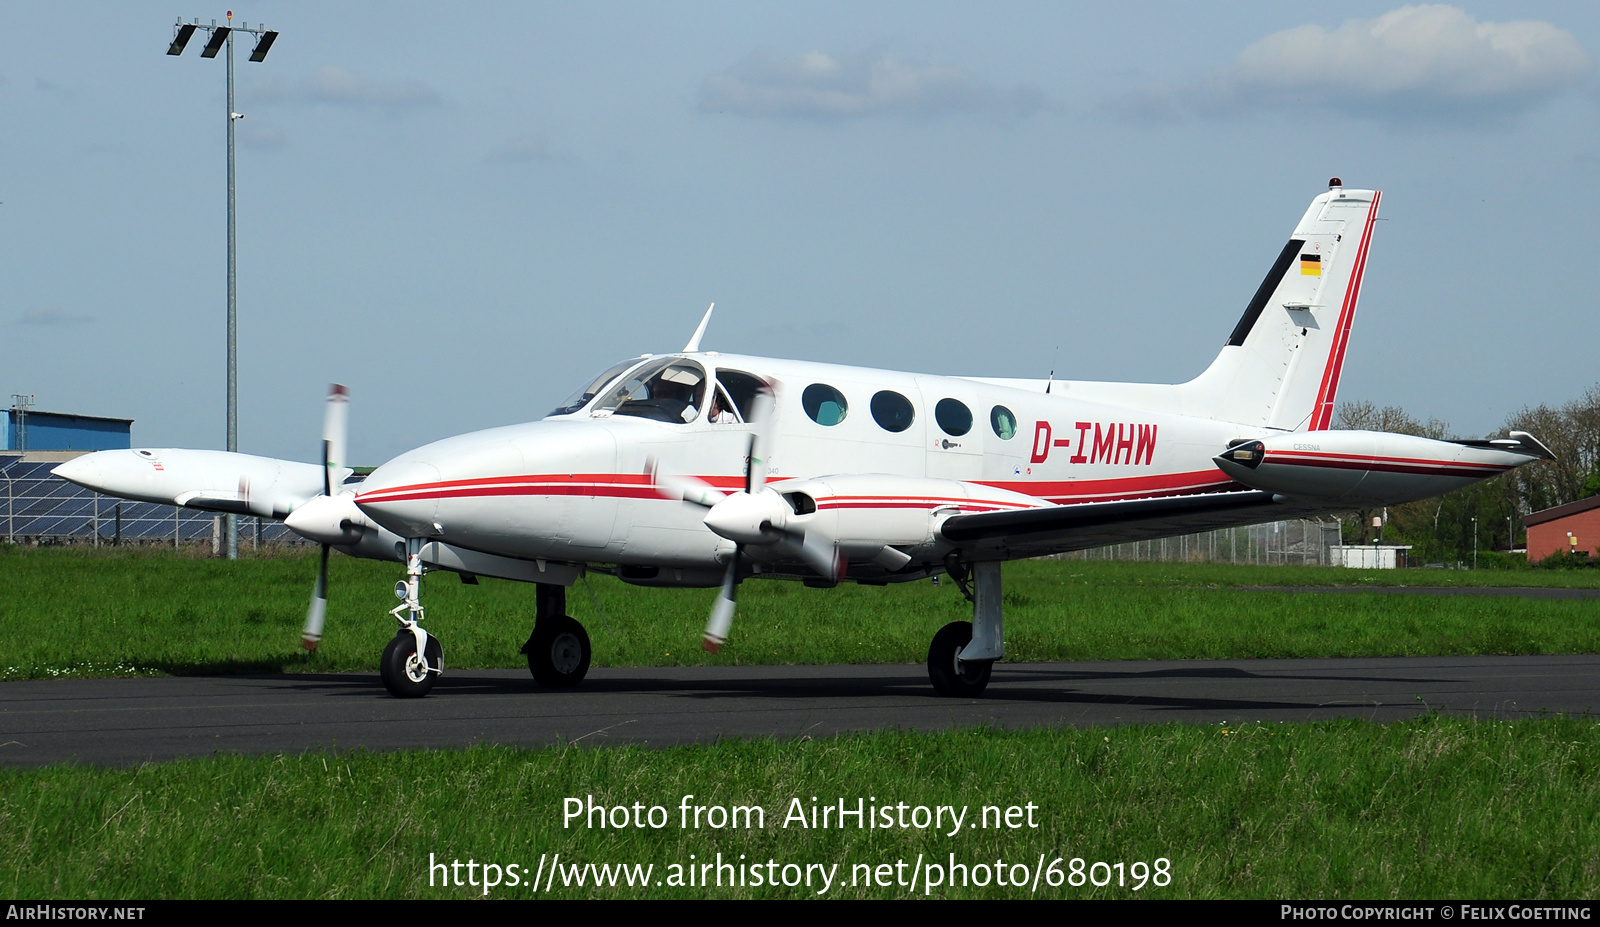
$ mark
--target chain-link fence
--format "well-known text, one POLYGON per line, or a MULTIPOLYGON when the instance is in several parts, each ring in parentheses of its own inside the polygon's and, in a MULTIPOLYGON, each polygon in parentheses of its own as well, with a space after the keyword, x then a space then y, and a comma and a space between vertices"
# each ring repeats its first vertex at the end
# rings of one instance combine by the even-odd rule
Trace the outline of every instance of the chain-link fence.
MULTIPOLYGON (((59 462, 24 461, 21 457, 0 458, 0 482, 4 488, 4 539, 11 543, 37 545, 71 543, 114 544, 212 544, 217 536, 219 515, 163 504, 127 501, 99 494, 56 477, 50 472, 59 462)), ((252 517, 239 518, 240 545, 297 544, 309 543, 279 522, 252 517)))
POLYGON ((1341 527, 1337 520, 1295 519, 1237 528, 1228 528, 1161 539, 1125 543, 1063 555, 1066 559, 1228 563, 1268 565, 1334 565, 1329 549, 1341 544, 1341 527))

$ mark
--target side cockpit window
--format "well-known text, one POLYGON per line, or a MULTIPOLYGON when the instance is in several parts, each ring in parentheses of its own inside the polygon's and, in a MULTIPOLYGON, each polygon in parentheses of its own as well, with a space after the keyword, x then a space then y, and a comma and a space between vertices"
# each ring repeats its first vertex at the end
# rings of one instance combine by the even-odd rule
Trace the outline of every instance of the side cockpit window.
POLYGON ((632 416, 665 422, 680 424, 696 420, 704 409, 707 390, 707 379, 704 369, 696 362, 680 358, 664 358, 644 365, 628 375, 596 402, 591 412, 595 415, 610 414, 621 416, 632 416))
POLYGON ((720 394, 719 399, 726 400, 726 405, 720 402, 713 412, 717 414, 711 421, 715 423, 745 422, 751 421, 754 414, 755 398, 763 383, 761 379, 753 375, 736 370, 718 369, 716 376, 720 394))

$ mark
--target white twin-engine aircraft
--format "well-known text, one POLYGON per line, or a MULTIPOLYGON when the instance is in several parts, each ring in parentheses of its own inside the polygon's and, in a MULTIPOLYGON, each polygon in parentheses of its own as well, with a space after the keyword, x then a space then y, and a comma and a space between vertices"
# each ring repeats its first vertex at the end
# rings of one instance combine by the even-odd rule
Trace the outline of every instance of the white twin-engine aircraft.
POLYGON ((566 615, 565 590, 592 568, 641 586, 721 587, 703 641, 713 653, 728 639, 738 584, 753 574, 818 584, 902 582, 949 574, 973 603, 973 621, 948 624, 934 635, 927 660, 932 687, 942 695, 977 696, 1004 652, 1001 583, 1003 561, 1111 544, 1427 498, 1553 455, 1526 432, 1491 441, 1442 441, 1395 434, 1328 430, 1381 195, 1343 187, 1336 178, 1299 222, 1213 363, 1198 378, 1176 385, 947 377, 700 351, 710 310, 682 353, 629 359, 602 372, 541 421, 460 435, 403 454, 346 487, 343 387, 330 394, 322 466, 212 451, 154 449, 98 452, 61 465, 58 476, 110 495, 275 518, 322 545, 322 566, 304 634, 313 650, 322 633, 328 549, 405 563, 406 580, 397 584, 399 631, 382 656, 381 679, 395 697, 423 697, 444 669, 440 641, 422 627, 421 577, 431 569, 533 582, 537 590, 533 632, 523 649, 534 677, 547 686, 574 686, 590 667, 591 644, 581 623, 566 615))

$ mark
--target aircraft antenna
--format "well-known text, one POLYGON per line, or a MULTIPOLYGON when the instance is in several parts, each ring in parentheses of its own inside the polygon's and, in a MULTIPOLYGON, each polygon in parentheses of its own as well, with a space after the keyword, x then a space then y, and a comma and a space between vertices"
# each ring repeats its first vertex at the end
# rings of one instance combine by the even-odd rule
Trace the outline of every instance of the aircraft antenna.
POLYGON ((694 353, 699 351, 701 340, 707 328, 715 303, 711 303, 690 340, 683 349, 682 353, 694 353))

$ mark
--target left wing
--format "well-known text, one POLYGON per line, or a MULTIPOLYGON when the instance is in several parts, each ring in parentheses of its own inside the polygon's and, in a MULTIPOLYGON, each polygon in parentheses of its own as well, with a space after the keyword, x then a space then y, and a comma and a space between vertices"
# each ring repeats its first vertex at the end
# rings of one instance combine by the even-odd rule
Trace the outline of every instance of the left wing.
POLYGON ((1324 506, 1276 502, 1273 494, 1256 489, 1198 495, 1087 503, 953 516, 945 520, 939 530, 942 537, 959 547, 965 560, 1014 559, 1040 556, 1288 518, 1301 517, 1328 510, 1324 506))

